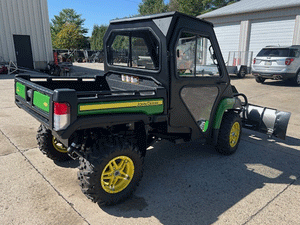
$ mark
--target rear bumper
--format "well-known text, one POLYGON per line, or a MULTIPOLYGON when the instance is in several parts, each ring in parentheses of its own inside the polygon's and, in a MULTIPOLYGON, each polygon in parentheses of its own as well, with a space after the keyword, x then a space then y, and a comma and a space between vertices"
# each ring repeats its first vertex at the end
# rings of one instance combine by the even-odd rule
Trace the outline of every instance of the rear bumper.
POLYGON ((296 76, 295 73, 288 73, 272 72, 260 72, 252 71, 252 75, 254 75, 256 77, 261 77, 267 79, 282 80, 286 80, 292 78, 294 78, 296 76))

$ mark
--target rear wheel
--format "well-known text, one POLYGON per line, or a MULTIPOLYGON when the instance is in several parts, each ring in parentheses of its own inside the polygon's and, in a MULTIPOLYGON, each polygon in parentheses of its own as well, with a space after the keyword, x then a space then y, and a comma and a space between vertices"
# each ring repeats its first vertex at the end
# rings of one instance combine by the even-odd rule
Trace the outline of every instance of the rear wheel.
POLYGON ((222 154, 229 155, 235 153, 238 147, 240 141, 242 129, 242 125, 240 115, 234 112, 228 112, 224 114, 221 125, 219 133, 218 141, 217 143, 216 150, 222 154))
POLYGON ((261 77, 256 77, 255 79, 257 83, 264 83, 266 79, 261 77))
POLYGON ((46 155, 53 160, 64 161, 66 161, 72 159, 68 156, 67 152, 67 148, 52 135, 50 130, 45 127, 44 125, 40 125, 37 132, 37 137, 36 135, 38 146, 42 153, 46 155))
POLYGON ((112 138, 110 140, 100 143, 102 141, 97 141, 88 151, 85 158, 80 158, 80 165, 78 174, 78 178, 80 181, 80 185, 83 193, 89 198, 100 205, 113 205, 131 196, 141 179, 143 170, 143 157, 137 146, 124 139, 112 138))
POLYGON ((300 86, 300 71, 298 71, 294 79, 294 84, 298 86, 300 86))
POLYGON ((247 68, 243 67, 242 67, 237 75, 239 79, 240 78, 244 78, 246 76, 247 72, 247 68))

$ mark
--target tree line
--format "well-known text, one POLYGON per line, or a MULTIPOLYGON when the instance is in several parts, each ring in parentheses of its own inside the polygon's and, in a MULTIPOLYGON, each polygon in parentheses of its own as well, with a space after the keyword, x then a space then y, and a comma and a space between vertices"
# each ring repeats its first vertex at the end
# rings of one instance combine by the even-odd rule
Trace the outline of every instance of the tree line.
MULTIPOLYGON (((52 44, 54 49, 80 49, 103 50, 103 38, 108 26, 106 25, 94 25, 91 37, 89 38, 85 36, 87 33, 87 29, 83 27, 85 19, 82 19, 80 14, 78 14, 72 9, 63 9, 60 13, 51 20, 50 26, 51 30, 52 44)), ((138 10, 139 14, 134 16, 154 14, 173 11, 177 11, 192 16, 197 16, 233 3, 240 0, 170 0, 167 5, 163 0, 143 0, 138 6, 138 10)), ((119 46, 123 46, 121 42, 119 46)))

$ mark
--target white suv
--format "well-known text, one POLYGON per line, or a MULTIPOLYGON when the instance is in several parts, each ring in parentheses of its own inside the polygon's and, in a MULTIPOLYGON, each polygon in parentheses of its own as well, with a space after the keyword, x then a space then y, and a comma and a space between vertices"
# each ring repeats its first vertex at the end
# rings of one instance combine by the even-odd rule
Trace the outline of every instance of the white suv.
POLYGON ((286 47, 268 46, 261 50, 254 59, 252 67, 252 73, 255 77, 258 83, 263 83, 267 79, 288 80, 292 80, 296 85, 300 85, 300 45, 294 45, 286 47))

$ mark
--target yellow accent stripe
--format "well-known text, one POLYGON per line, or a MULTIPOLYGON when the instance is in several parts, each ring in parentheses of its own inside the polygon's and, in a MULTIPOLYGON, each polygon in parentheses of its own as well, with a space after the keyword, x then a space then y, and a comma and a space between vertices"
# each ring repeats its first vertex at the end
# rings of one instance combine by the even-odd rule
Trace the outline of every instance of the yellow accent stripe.
POLYGON ((144 107, 161 105, 163 104, 163 100, 156 100, 152 101, 148 101, 132 102, 112 103, 95 104, 91 105, 81 105, 79 108, 80 111, 89 111, 93 110, 110 109, 124 108, 137 107, 144 107))

